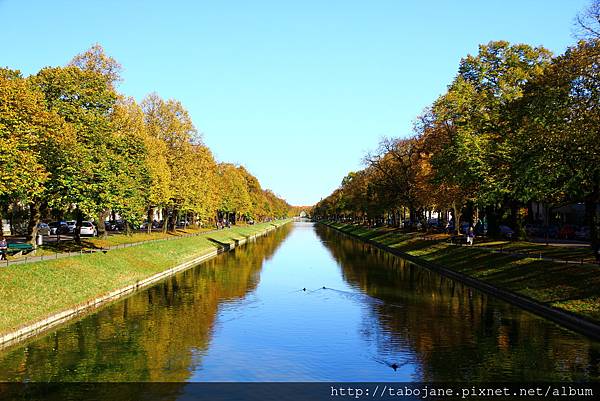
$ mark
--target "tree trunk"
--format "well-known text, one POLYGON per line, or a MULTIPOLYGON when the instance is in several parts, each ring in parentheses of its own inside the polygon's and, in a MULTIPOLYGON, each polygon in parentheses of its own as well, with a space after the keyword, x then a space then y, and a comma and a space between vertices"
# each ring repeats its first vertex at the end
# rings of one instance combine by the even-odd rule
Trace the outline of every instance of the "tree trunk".
POLYGON ((485 212, 485 214, 487 222, 487 234, 490 236, 494 236, 498 234, 499 230, 499 226, 495 208, 494 206, 487 206, 485 212))
POLYGON ((510 216, 508 222, 508 226, 514 230, 517 235, 519 234, 519 219, 518 214, 519 204, 516 200, 510 199, 506 202, 506 204, 510 211, 510 216))
POLYGON ((74 230, 74 236, 75 242, 79 245, 81 244, 81 240, 80 229, 82 225, 83 219, 83 215, 82 211, 78 208, 76 210, 76 226, 74 230))
POLYGON ((98 214, 98 237, 105 239, 108 235, 107 234, 105 222, 106 219, 109 215, 110 214, 108 209, 105 209, 105 210, 98 214))
POLYGON ((12 236, 16 235, 15 223, 16 217, 16 210, 18 206, 16 202, 14 202, 11 206, 10 221, 9 219, 10 232, 12 236))
POLYGON ((468 201, 466 206, 466 210, 465 210, 467 221, 470 227, 473 223, 473 217, 474 209, 474 205, 472 201, 468 201))
POLYGON ((533 207, 533 201, 528 201, 527 204, 527 223, 530 224, 534 224, 535 221, 533 207))
POLYGON ((163 233, 167 233, 168 229, 169 219, 169 209, 167 208, 163 208, 162 211, 162 220, 163 224, 162 227, 162 231, 163 233))
POLYGON ((453 215, 454 225, 454 230, 456 235, 460 235, 460 227, 461 211, 462 207, 457 207, 456 202, 452 202, 453 215))
POLYGON ((171 214, 168 220, 169 221, 168 228, 170 232, 174 232, 176 231, 176 227, 178 215, 179 214, 178 210, 175 209, 171 214))
POLYGON ((153 210, 154 210, 152 206, 149 206, 147 212, 147 232, 149 235, 152 231, 153 219, 153 210))
POLYGON ((26 241, 30 244, 35 248, 36 246, 36 240, 38 229, 38 225, 40 222, 41 215, 40 210, 40 205, 36 203, 31 203, 29 206, 29 215, 28 226, 27 230, 26 241))

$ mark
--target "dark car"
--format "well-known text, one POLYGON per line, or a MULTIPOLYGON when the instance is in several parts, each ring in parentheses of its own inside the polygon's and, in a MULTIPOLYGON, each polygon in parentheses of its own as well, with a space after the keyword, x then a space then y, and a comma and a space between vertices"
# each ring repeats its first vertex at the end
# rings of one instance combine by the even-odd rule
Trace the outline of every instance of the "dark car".
POLYGON ((68 234, 70 231, 67 223, 63 221, 58 221, 60 222, 52 222, 48 224, 49 228, 49 234, 52 235, 59 235, 68 234))
POLYGON ((125 225, 123 221, 121 220, 111 220, 109 221, 105 221, 105 229, 108 231, 122 231, 125 229, 125 225))
POLYGON ((551 225, 547 227, 545 231, 548 237, 551 238, 558 238, 559 232, 560 231, 558 226, 554 225, 551 225))
POLYGON ((526 233, 528 237, 542 237, 544 234, 544 229, 542 226, 534 224, 526 224, 524 228, 526 233))
POLYGON ((589 240, 590 238, 590 227, 588 226, 583 226, 581 227, 575 231, 574 235, 576 239, 581 240, 589 240))
POLYGON ((502 235, 510 240, 512 240, 514 236, 515 232, 513 229, 506 225, 500 225, 499 228, 500 234, 502 234, 502 235))
POLYGON ((42 222, 38 224, 38 234, 43 235, 49 235, 50 233, 50 226, 46 223, 45 223, 42 222))

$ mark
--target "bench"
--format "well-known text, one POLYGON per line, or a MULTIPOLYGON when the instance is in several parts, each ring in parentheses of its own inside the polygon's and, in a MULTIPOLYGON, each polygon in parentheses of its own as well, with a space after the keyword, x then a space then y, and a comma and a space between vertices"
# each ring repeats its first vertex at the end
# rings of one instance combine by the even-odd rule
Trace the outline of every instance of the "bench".
POLYGON ((31 244, 19 243, 10 243, 8 244, 8 248, 6 251, 7 254, 16 254, 20 252, 29 252, 33 250, 34 248, 31 244))

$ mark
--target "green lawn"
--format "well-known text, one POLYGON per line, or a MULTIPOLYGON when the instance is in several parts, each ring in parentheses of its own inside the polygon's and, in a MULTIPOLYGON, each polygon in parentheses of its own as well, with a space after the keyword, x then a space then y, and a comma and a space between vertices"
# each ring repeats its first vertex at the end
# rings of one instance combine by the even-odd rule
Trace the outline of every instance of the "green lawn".
POLYGON ((336 223, 332 225, 341 230, 388 246, 470 276, 504 289, 530 297, 542 303, 576 313, 600 323, 600 266, 586 262, 594 260, 590 248, 577 248, 545 245, 520 241, 513 242, 497 241, 480 242, 472 247, 450 245, 445 235, 430 236, 431 240, 425 240, 422 233, 412 233, 386 228, 371 229, 360 226, 336 223), (578 261, 584 260, 584 264, 567 264, 537 259, 540 253, 545 257, 578 261), (517 257, 506 253, 495 253, 483 247, 525 254, 517 257))
POLYGON ((210 252, 217 246, 211 239, 222 243, 231 243, 263 231, 272 224, 281 225, 290 220, 237 227, 197 236, 180 238, 172 241, 159 241, 101 253, 87 254, 60 259, 5 267, 0 267, 0 334, 8 332, 26 324, 39 320, 47 316, 131 284, 184 262, 210 252))

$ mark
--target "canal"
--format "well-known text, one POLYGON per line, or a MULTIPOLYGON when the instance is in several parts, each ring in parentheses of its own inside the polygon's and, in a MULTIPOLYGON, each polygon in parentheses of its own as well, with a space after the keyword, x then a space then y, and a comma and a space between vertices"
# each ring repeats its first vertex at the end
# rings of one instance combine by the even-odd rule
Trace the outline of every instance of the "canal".
POLYGON ((586 381, 599 379, 600 344, 517 308, 323 226, 297 222, 283 227, 242 247, 179 274, 44 335, 0 352, 0 381, 176 381, 520 381, 586 381))

